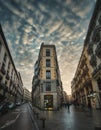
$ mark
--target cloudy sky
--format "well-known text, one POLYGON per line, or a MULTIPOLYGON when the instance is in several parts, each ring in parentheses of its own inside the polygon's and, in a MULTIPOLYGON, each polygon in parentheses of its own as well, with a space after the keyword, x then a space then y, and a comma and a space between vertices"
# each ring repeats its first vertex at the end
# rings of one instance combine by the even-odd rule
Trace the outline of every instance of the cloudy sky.
POLYGON ((41 43, 43 42, 47 44, 52 44, 56 45, 57 54, 58 58, 59 66, 61 74, 61 78, 63 83, 63 87, 65 91, 69 94, 71 93, 71 82, 77 67, 78 62, 82 51, 84 40, 86 36, 88 25, 94 9, 95 4, 95 0, 0 0, 0 22, 4 31, 5 36, 14 61, 16 67, 19 72, 21 72, 22 79, 25 87, 29 89, 31 92, 32 83, 32 79, 34 72, 34 64, 38 57, 38 55, 41 43))

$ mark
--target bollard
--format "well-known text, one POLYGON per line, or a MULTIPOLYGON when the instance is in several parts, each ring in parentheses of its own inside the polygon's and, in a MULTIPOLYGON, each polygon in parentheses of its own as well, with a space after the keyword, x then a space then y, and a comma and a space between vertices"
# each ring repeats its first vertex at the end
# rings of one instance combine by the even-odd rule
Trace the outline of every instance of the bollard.
POLYGON ((39 119, 42 120, 42 128, 45 128, 45 122, 46 118, 43 117, 39 119))

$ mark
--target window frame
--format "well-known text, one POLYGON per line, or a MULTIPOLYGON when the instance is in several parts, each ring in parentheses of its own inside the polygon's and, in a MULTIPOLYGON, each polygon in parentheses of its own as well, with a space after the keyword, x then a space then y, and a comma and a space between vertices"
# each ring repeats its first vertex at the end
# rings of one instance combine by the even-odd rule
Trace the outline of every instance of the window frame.
POLYGON ((46 79, 51 79, 51 71, 50 70, 46 70, 46 79))
POLYGON ((50 56, 50 49, 46 49, 46 56, 50 56))
POLYGON ((46 91, 51 91, 51 82, 46 82, 46 91))
POLYGON ((51 60, 50 59, 46 59, 46 67, 51 67, 51 60))

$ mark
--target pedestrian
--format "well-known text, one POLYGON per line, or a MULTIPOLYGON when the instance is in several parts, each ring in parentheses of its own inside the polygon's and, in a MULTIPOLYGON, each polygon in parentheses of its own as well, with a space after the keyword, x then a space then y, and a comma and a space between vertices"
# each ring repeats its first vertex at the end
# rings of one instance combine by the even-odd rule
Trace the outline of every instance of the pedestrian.
POLYGON ((88 103, 88 110, 91 111, 91 104, 89 100, 88 103))
POLYGON ((69 112, 70 110, 70 105, 68 101, 66 104, 66 105, 68 109, 69 112))

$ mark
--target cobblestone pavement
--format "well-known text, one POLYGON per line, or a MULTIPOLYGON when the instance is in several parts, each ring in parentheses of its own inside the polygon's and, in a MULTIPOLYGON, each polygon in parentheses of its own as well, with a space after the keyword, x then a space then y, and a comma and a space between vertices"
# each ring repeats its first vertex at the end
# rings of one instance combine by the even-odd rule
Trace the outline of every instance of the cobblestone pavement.
POLYGON ((84 111, 77 109, 75 109, 72 105, 70 108, 70 111, 67 110, 67 108, 62 108, 61 110, 57 111, 42 111, 34 107, 33 109, 34 111, 34 115, 33 113, 36 122, 39 128, 39 130, 101 130, 101 110, 87 111, 89 110, 84 111), (43 121, 45 118, 45 125, 43 121), (43 118, 43 120, 41 119, 43 118))

